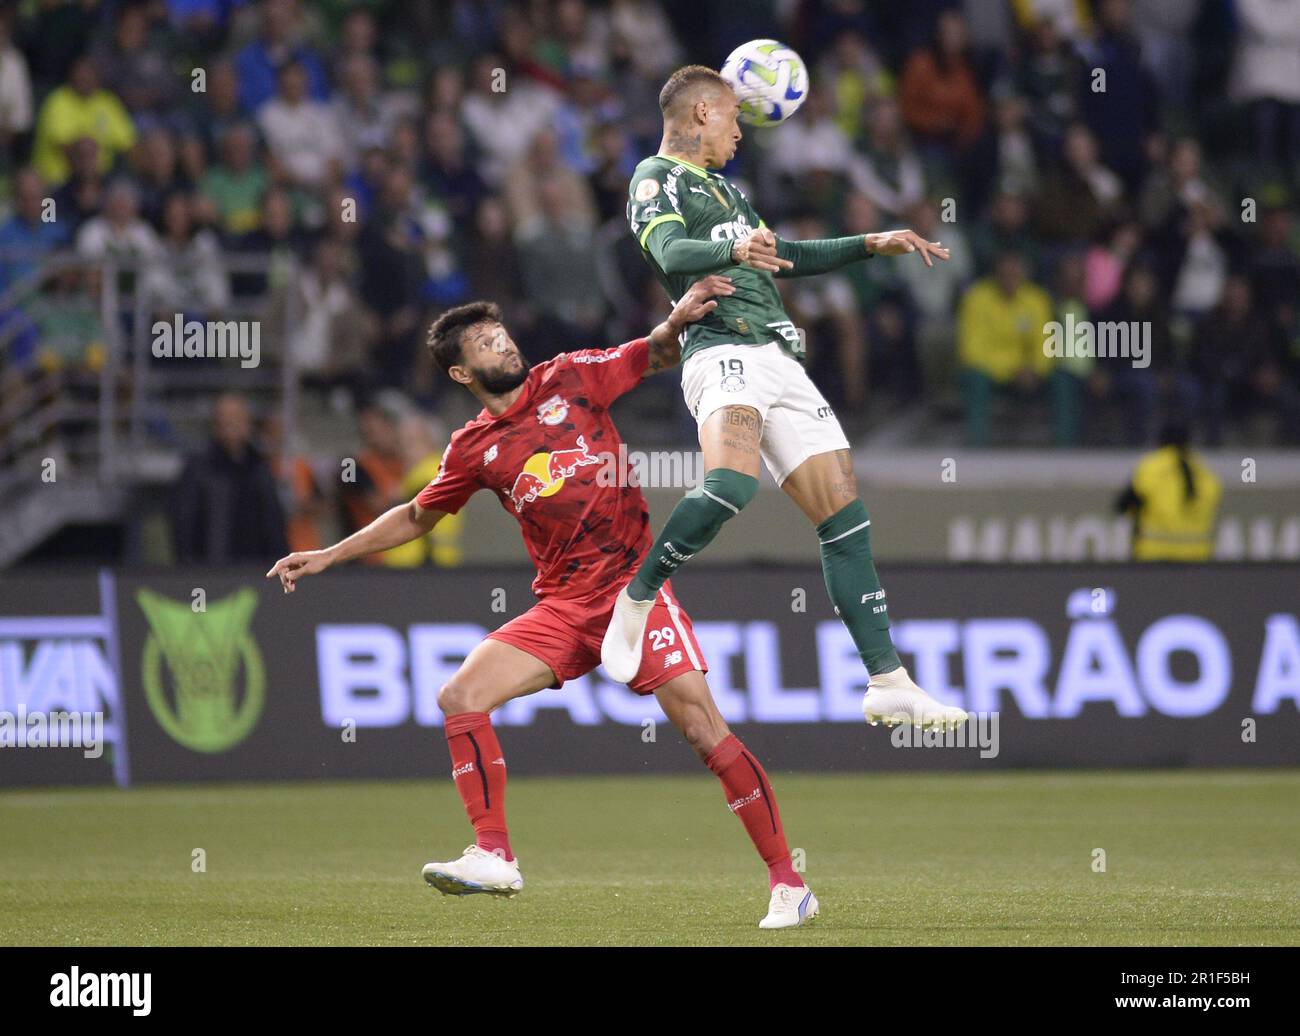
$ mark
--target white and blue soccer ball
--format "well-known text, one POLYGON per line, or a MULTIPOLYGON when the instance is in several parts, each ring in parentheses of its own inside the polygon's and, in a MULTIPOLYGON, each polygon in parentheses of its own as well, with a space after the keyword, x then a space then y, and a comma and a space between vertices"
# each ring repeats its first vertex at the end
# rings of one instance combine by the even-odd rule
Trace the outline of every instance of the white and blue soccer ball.
POLYGON ((742 122, 757 126, 773 126, 786 120, 799 109, 807 95, 809 80, 804 62, 793 49, 775 40, 759 39, 742 44, 730 53, 720 72, 733 88, 740 105, 739 117, 742 122))

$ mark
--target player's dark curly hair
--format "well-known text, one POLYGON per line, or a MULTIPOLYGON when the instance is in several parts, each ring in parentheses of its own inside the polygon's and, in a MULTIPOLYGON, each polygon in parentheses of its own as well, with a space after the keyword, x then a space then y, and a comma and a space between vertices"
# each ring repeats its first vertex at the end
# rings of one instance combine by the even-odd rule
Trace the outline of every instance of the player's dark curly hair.
POLYGON ((697 88, 704 84, 729 88, 730 84, 716 71, 703 65, 689 65, 678 69, 670 76, 662 88, 659 97, 661 112, 666 116, 684 99, 692 95, 697 88))
POLYGON ((427 346, 436 364, 446 374, 451 367, 463 362, 461 339, 465 331, 475 324, 486 321, 502 323, 502 314, 498 305, 489 301, 479 300, 449 309, 439 316, 430 327, 427 336, 427 346))

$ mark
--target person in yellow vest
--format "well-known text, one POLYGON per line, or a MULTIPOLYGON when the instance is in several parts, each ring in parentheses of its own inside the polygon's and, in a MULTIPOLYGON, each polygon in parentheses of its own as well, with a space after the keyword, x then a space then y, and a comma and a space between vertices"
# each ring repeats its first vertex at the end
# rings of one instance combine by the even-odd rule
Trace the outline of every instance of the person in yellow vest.
MULTIPOLYGON (((399 428, 399 446, 406 468, 400 489, 405 498, 412 498, 437 476, 442 454, 439 444, 445 437, 437 434, 431 421, 422 415, 408 415, 399 428)), ((414 568, 430 563, 440 567, 454 567, 462 562, 461 537, 465 512, 454 515, 447 515, 430 533, 384 552, 381 556, 384 565, 399 568, 414 568)))
POLYGON ((1159 447, 1140 459, 1130 482, 1116 501, 1116 511, 1130 514, 1134 524, 1132 554, 1134 561, 1167 561, 1190 562, 1210 560, 1213 552, 1213 535, 1222 495, 1222 484, 1216 475, 1190 450, 1188 428, 1182 421, 1169 421, 1162 430, 1159 447))
POLYGON ((101 87, 95 66, 88 57, 80 57, 73 65, 68 82, 54 90, 44 102, 38 115, 33 153, 33 164, 47 182, 56 188, 69 179, 71 169, 67 154, 67 147, 88 136, 98 142, 98 166, 100 174, 108 174, 118 156, 134 147, 136 132, 130 114, 115 94, 101 87))

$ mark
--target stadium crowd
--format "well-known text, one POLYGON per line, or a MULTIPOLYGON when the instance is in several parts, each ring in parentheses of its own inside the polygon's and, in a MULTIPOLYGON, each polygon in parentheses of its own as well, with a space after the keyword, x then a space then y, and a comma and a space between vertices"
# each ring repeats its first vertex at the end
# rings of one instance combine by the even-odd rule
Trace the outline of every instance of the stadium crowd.
POLYGON ((1046 444, 1143 446, 1168 415, 1189 419, 1198 441, 1300 441, 1300 243, 1293 202, 1300 184, 1300 0, 878 0, 664 0, 493 0, 411 4, 388 0, 30 0, 0 7, 0 158, 9 206, 0 223, 0 329, 24 324, 0 358, 7 384, 33 371, 93 369, 98 362, 94 280, 69 271, 19 303, 4 293, 58 251, 138 259, 145 271, 136 287, 157 306, 215 317, 240 300, 296 292, 301 319, 284 331, 305 389, 364 424, 376 391, 399 389, 422 411, 437 411, 444 391, 423 352, 424 329, 438 310, 479 296, 497 300, 530 358, 638 334, 666 307, 624 222, 628 178, 637 160, 659 148, 658 88, 675 66, 694 60, 716 67, 737 42, 766 35, 787 41, 807 60, 814 88, 798 116, 774 130, 750 130, 727 175, 745 184, 767 222, 786 237, 830 236, 907 225, 951 248, 952 262, 864 261, 831 276, 782 282, 794 322, 808 329, 813 374, 848 420, 923 406, 962 414, 969 444, 1000 443, 1036 399, 1046 444), (1069 318, 1149 327, 1149 362, 1046 354, 1043 325, 1069 318), (263 277, 231 271, 236 254, 267 259, 263 277))

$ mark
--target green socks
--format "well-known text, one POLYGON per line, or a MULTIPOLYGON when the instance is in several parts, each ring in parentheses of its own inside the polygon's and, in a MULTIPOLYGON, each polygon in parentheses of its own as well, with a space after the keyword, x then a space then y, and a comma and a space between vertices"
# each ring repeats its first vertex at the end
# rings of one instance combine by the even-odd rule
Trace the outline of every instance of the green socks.
POLYGON ((686 494, 677 505, 628 588, 628 594, 634 600, 653 600, 661 586, 678 568, 711 542, 725 521, 737 514, 751 501, 757 490, 758 479, 730 469, 719 468, 708 471, 702 485, 686 494))
POLYGON ((882 674, 897 668, 902 664, 891 640, 884 591, 881 587, 873 561, 870 542, 870 522, 867 510, 861 500, 856 500, 817 526, 825 583, 835 610, 849 631, 869 674, 882 674))

